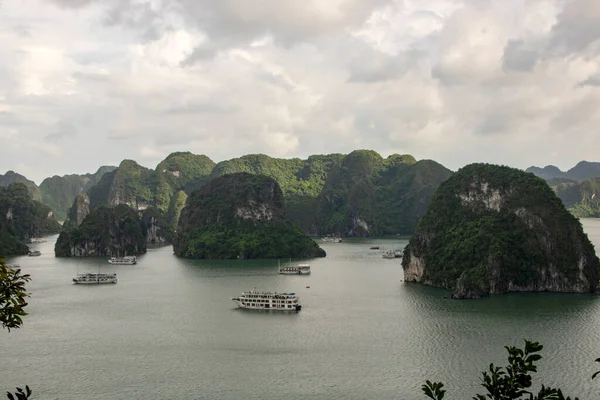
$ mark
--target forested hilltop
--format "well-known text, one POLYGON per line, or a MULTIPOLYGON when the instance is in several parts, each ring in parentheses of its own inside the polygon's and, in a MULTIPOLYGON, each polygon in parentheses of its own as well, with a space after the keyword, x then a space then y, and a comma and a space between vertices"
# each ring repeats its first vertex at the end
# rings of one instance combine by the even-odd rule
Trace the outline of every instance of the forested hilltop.
POLYGON ((284 198, 280 187, 274 179, 265 176, 246 173, 234 173, 215 178, 190 196, 181 214, 173 247, 176 255, 188 258, 217 259, 311 258, 325 256, 325 252, 312 240, 291 222, 285 219, 284 198))
POLYGON ((461 169, 439 187, 415 233, 404 251, 403 264, 405 280, 420 282, 449 289, 455 298, 473 298, 485 295, 519 291, 591 292, 597 288, 600 275, 600 263, 590 242, 577 219, 568 212, 560 200, 542 179, 516 169, 486 164, 472 164, 461 169))
POLYGON ((431 197, 438 185, 453 173, 439 164, 428 160, 418 162, 410 155, 392 155, 385 159, 376 152, 369 150, 357 150, 347 155, 337 154, 311 156, 306 159, 276 159, 263 155, 249 155, 218 163, 210 176, 215 177, 229 173, 242 172, 265 175, 276 180, 283 190, 287 218, 307 233, 318 235, 329 234, 350 236, 409 234, 413 232, 431 197))

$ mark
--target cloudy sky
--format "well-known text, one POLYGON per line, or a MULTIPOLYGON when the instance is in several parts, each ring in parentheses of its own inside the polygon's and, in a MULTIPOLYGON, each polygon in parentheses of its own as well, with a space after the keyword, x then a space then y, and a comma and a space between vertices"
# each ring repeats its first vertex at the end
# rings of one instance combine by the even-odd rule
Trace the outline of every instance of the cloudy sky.
POLYGON ((39 182, 47 175, 92 172, 102 164, 117 164, 126 157, 151 167, 172 151, 190 150, 218 161, 250 153, 263 153, 277 157, 303 157, 316 153, 347 152, 359 148, 373 149, 386 156, 392 153, 411 153, 418 159, 431 158, 454 170, 470 162, 483 161, 520 167, 553 164, 565 169, 584 159, 600 162, 600 0, 0 0, 0 173, 11 168, 39 182))

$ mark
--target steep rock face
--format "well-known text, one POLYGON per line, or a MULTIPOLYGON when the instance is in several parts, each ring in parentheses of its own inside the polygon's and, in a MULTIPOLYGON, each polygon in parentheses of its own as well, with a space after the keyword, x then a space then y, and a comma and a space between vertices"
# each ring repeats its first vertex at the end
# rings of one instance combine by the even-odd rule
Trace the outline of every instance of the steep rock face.
POLYGON ((55 176, 45 179, 40 185, 40 189, 42 196, 42 202, 50 207, 54 212, 57 219, 62 220, 66 219, 68 210, 71 206, 76 196, 82 193, 86 193, 88 189, 97 184, 104 174, 115 170, 117 167, 108 166, 104 166, 99 168, 97 172, 93 174, 86 174, 80 175, 76 174, 61 176, 55 176))
POLYGON ((173 249, 178 256, 192 258, 266 258, 309 257, 325 256, 325 252, 313 241, 304 235, 300 230, 285 219, 284 198, 279 185, 269 177, 244 173, 235 173, 216 178, 190 196, 181 214, 173 249))
POLYGON ((359 236, 399 234, 409 234, 413 232, 420 218, 424 215, 427 205, 440 183, 453 173, 439 164, 429 160, 417 161, 410 155, 393 155, 384 160, 377 152, 362 150, 353 152, 346 156, 340 166, 331 172, 319 198, 318 224, 321 232, 349 236, 359 236))
POLYGON ((178 223, 180 218, 181 212, 185 206, 188 197, 184 191, 179 191, 172 196, 171 200, 167 214, 167 225, 171 232, 175 232, 178 223))
POLYGON ((85 218, 80 226, 63 230, 60 235, 55 246, 55 256, 60 257, 118 256, 137 255, 146 252, 146 232, 137 213, 126 205, 119 205, 113 208, 107 207, 102 207, 92 210, 85 218))
POLYGON ((64 223, 74 223, 76 227, 81 225, 85 218, 90 212, 90 202, 88 196, 84 194, 80 194, 76 196, 76 197, 67 215, 67 221, 64 223))
POLYGON ((590 292, 596 290, 600 276, 600 263, 591 244, 577 219, 572 216, 544 181, 530 174, 511 168, 482 164, 472 164, 460 170, 439 187, 416 231, 405 250, 403 259, 404 279, 450 289, 454 298, 475 298, 490 294, 498 294, 515 291, 590 292))
POLYGON ((564 182, 554 185, 548 182, 555 191, 557 195, 563 202, 569 211, 578 217, 600 217, 600 177, 598 177, 578 182, 574 181, 568 182, 564 182))
POLYGON ((0 255, 27 254, 28 248, 25 244, 30 238, 50 234, 58 233, 61 228, 60 224, 56 221, 51 211, 48 207, 37 201, 32 200, 29 192, 27 186, 21 183, 13 183, 6 187, 0 187, 0 255))
POLYGON ((166 244, 171 242, 173 233, 169 226, 166 216, 159 210, 153 207, 145 210, 144 211, 141 218, 142 227, 146 234, 146 242, 149 244, 166 244))
POLYGON ((153 171, 147 168, 141 166, 134 161, 130 160, 123 160, 116 170, 105 174, 100 180, 98 184, 89 189, 89 193, 91 208, 95 208, 103 206, 113 206, 125 204, 132 208, 137 210, 144 209, 153 203, 154 196, 152 192, 153 182, 153 171))
POLYGON ((209 158, 203 155, 195 155, 188 152, 178 152, 170 155, 153 170, 144 167, 131 160, 124 160, 116 170, 105 174, 99 182, 88 191, 92 208, 125 204, 137 210, 142 211, 150 207, 155 207, 162 212, 167 212, 173 195, 181 190, 188 191, 188 187, 200 186, 206 182, 214 164, 209 158))

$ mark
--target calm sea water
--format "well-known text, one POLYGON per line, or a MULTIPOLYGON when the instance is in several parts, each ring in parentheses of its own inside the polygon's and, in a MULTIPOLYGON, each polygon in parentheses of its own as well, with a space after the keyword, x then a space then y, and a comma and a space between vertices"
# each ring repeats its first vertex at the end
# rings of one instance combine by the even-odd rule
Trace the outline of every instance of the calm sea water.
MULTIPOLYGON (((514 294, 475 301, 443 300, 444 291, 402 282, 401 261, 381 259, 382 250, 404 247, 406 239, 350 240, 340 244, 321 243, 329 257, 310 261, 313 272, 310 276, 278 276, 276 261, 193 261, 177 259, 169 246, 150 250, 133 266, 110 266, 105 259, 57 259, 53 257, 54 236, 48 243, 31 246, 42 251, 42 257, 8 259, 33 276, 28 288, 32 295, 23 329, 0 332, 0 391, 29 383, 38 399, 424 399, 419 386, 427 379, 445 381, 449 399, 470 399, 479 388, 479 374, 491 361, 504 365, 506 355, 503 345, 521 345, 524 338, 538 340, 545 346, 537 381, 562 387, 567 393, 585 399, 598 398, 600 382, 592 383, 590 377, 595 370, 594 359, 600 356, 600 296, 564 294, 514 294), (277 313, 236 309, 229 298, 254 287, 258 290, 296 291, 305 307, 298 313, 277 313), (77 272, 97 272, 118 272, 118 285, 83 286, 70 284, 77 272), (368 250, 373 242, 382 246, 381 250, 368 250)), ((596 247, 600 249, 600 220, 583 220, 584 228, 596 247)))

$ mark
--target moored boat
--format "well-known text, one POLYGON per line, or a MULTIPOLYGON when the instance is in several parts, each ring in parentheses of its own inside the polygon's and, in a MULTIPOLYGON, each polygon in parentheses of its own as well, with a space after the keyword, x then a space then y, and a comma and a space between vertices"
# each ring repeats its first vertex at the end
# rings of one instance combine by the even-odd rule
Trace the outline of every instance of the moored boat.
POLYGON ((112 258, 108 261, 110 264, 119 265, 132 265, 137 263, 137 259, 136 256, 127 256, 123 257, 110 257, 112 258))
POLYGON ((230 298, 239 308, 263 310, 290 311, 300 311, 302 307, 299 301, 299 297, 295 293, 261 292, 253 290, 248 292, 244 292, 238 297, 230 298))
POLYGON ((279 274, 296 275, 307 275, 311 274, 311 268, 309 264, 299 264, 296 266, 292 266, 290 265, 286 267, 281 268, 280 266, 279 270, 279 274))
POLYGON ((375 250, 380 249, 380 246, 376 245, 372 245, 374 246, 370 246, 370 248, 371 250, 375 250))
POLYGON ((76 278, 73 278, 73 282, 76 284, 100 284, 117 283, 117 278, 116 273, 109 274, 99 273, 85 273, 81 274, 77 274, 76 278))
POLYGON ((38 250, 33 250, 35 251, 30 251, 28 252, 28 256, 32 257, 36 256, 40 256, 41 254, 42 253, 38 250))
POLYGON ((47 241, 41 238, 30 238, 30 241, 29 242, 33 244, 36 243, 44 243, 47 241))
POLYGON ((388 250, 383 253, 382 257, 386 259, 391 259, 396 258, 396 256, 395 251, 391 250, 388 250))

